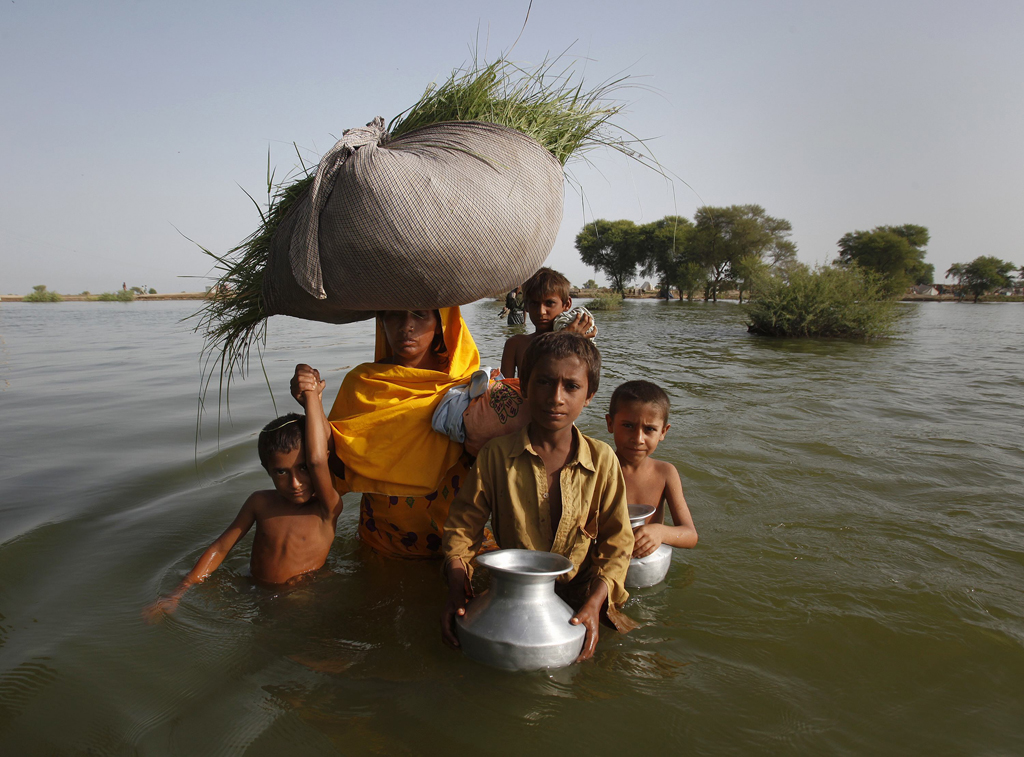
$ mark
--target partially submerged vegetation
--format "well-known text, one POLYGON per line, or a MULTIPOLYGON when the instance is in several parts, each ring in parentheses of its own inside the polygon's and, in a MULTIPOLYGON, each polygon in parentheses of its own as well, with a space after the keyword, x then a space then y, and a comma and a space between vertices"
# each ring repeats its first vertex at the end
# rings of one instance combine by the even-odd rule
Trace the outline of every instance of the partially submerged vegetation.
POLYGON ((756 296, 747 307, 749 331, 756 334, 779 337, 824 337, 875 338, 892 334, 898 315, 896 300, 879 277, 857 266, 847 268, 824 266, 812 269, 800 265, 785 276, 770 276, 758 282, 756 296))
POLYGON ((621 309, 623 300, 623 296, 618 293, 612 293, 597 297, 587 302, 586 307, 592 311, 608 311, 621 309))
MULTIPOLYGON (((561 67, 559 58, 527 70, 502 57, 490 64, 476 63, 454 71, 442 85, 430 85, 417 103, 389 123, 389 135, 382 144, 422 126, 449 121, 484 121, 516 129, 539 141, 562 165, 596 147, 609 146, 649 166, 654 162, 636 149, 643 144, 610 122, 623 106, 608 99, 626 83, 627 77, 607 81, 589 91, 575 81, 571 63, 561 67)), ((196 314, 199 320, 196 330, 204 333, 206 366, 217 364, 222 381, 237 372, 243 376, 247 370, 251 345, 265 343, 267 313, 262 299, 263 279, 272 237, 290 208, 308 192, 314 175, 303 163, 303 176, 296 181, 275 183, 268 157, 266 209, 257 206, 261 220, 258 230, 236 247, 222 256, 201 248, 216 261, 214 269, 219 274, 210 301, 196 314)))
POLYGON ((23 298, 24 302, 59 302, 63 301, 63 297, 56 292, 48 291, 46 285, 35 285, 33 288, 34 291, 23 298))
POLYGON ((101 301, 133 302, 136 296, 135 292, 131 290, 120 290, 115 292, 107 292, 97 295, 96 299, 101 301))

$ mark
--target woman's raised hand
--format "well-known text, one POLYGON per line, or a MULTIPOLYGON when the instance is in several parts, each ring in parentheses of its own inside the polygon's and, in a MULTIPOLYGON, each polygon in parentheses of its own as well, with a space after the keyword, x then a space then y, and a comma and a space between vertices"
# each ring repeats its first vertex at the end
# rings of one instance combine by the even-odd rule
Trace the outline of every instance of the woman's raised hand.
POLYGON ((290 383, 290 390, 293 397, 299 404, 305 407, 304 398, 304 392, 309 391, 315 391, 322 402, 322 393, 327 383, 321 380, 319 371, 306 364, 298 364, 290 383))

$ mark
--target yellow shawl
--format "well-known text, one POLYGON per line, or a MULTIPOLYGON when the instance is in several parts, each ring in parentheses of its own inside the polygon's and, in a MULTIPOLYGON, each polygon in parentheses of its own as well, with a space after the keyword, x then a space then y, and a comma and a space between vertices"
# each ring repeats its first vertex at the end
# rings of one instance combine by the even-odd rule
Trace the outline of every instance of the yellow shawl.
MULTIPOLYGON (((431 429, 431 417, 440 398, 452 387, 466 383, 479 366, 478 350, 458 307, 440 309, 443 334, 450 361, 448 371, 443 372, 377 363, 364 363, 348 372, 328 417, 332 428, 336 454, 346 466, 344 488, 349 491, 372 492, 390 495, 422 496, 435 491, 444 474, 457 461, 464 446, 431 429)), ((377 318, 375 361, 391 355, 380 319, 377 318)))

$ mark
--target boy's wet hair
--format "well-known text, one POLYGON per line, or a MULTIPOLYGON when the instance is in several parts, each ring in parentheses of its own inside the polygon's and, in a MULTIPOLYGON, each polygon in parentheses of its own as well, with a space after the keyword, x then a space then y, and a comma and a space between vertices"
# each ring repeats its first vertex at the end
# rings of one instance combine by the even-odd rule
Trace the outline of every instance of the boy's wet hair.
POLYGON ((304 437, 306 417, 293 412, 276 419, 263 428, 258 439, 258 452, 260 461, 264 468, 267 468, 270 455, 283 452, 289 452, 299 447, 304 437))
POLYGON ((667 423, 670 409, 670 400, 666 392, 654 383, 644 380, 632 380, 622 384, 615 389, 610 400, 609 415, 613 417, 622 403, 634 402, 654 405, 662 412, 663 422, 667 423))
POLYGON ((587 397, 593 396, 598 389, 601 369, 601 355, 592 340, 569 331, 559 331, 539 335, 532 340, 524 355, 522 364, 519 368, 521 386, 527 387, 533 367, 541 358, 549 356, 558 359, 577 357, 587 369, 588 386, 587 397))
POLYGON ((537 271, 525 282, 521 286, 524 297, 527 301, 540 302, 547 294, 556 294, 564 304, 570 300, 570 283, 564 275, 547 267, 542 267, 537 271))

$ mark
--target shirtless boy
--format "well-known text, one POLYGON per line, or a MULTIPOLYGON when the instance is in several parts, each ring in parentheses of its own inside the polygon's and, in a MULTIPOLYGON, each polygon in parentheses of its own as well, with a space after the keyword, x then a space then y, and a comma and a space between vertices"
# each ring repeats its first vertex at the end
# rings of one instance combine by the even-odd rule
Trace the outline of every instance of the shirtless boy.
POLYGON ((250 568, 253 579, 266 584, 281 584, 323 566, 335 537, 336 524, 342 509, 342 500, 334 488, 328 468, 328 428, 320 397, 326 382, 309 381, 303 387, 301 403, 308 415, 288 414, 267 425, 259 435, 258 450, 261 463, 272 479, 274 489, 258 491, 249 496, 232 523, 204 552, 194 567, 176 589, 146 609, 146 618, 156 621, 162 613, 172 612, 188 589, 206 579, 223 561, 234 546, 255 523, 256 531, 250 556, 250 568))
MULTIPOLYGON (((570 295, 570 283, 562 274, 547 267, 542 267, 521 286, 527 312, 537 331, 531 334, 520 334, 510 337, 505 344, 501 361, 501 373, 507 378, 514 378, 521 367, 526 350, 531 342, 540 334, 553 332, 555 318, 572 307, 572 299, 570 295)), ((581 312, 564 330, 580 334, 586 336, 593 326, 593 318, 581 312)))
POLYGON ((643 557, 653 553, 663 542, 673 547, 692 548, 699 539, 685 500, 678 471, 672 464, 650 457, 669 430, 668 415, 670 404, 667 394, 655 384, 640 379, 621 384, 613 393, 606 419, 608 430, 613 436, 616 452, 625 480, 629 503, 653 505, 658 509, 645 524, 634 531, 635 541, 633 557, 643 557), (667 501, 674 526, 665 525, 664 506, 667 501))
POLYGON ((585 642, 578 661, 592 657, 597 641, 599 620, 604 616, 622 633, 636 626, 619 611, 628 596, 623 585, 633 547, 633 535, 629 525, 625 484, 613 451, 607 444, 583 435, 573 424, 598 389, 601 356, 591 341, 576 334, 560 332, 538 336, 524 355, 522 386, 531 421, 521 431, 496 438, 484 444, 466 481, 451 506, 444 529, 443 544, 449 595, 441 616, 443 642, 456 649, 459 645, 455 628, 456 617, 464 615, 473 593, 469 581, 472 560, 483 541, 485 524, 489 519, 498 547, 548 551, 568 557, 576 568, 556 580, 556 590, 572 605, 579 608, 570 622, 586 627, 585 642))

